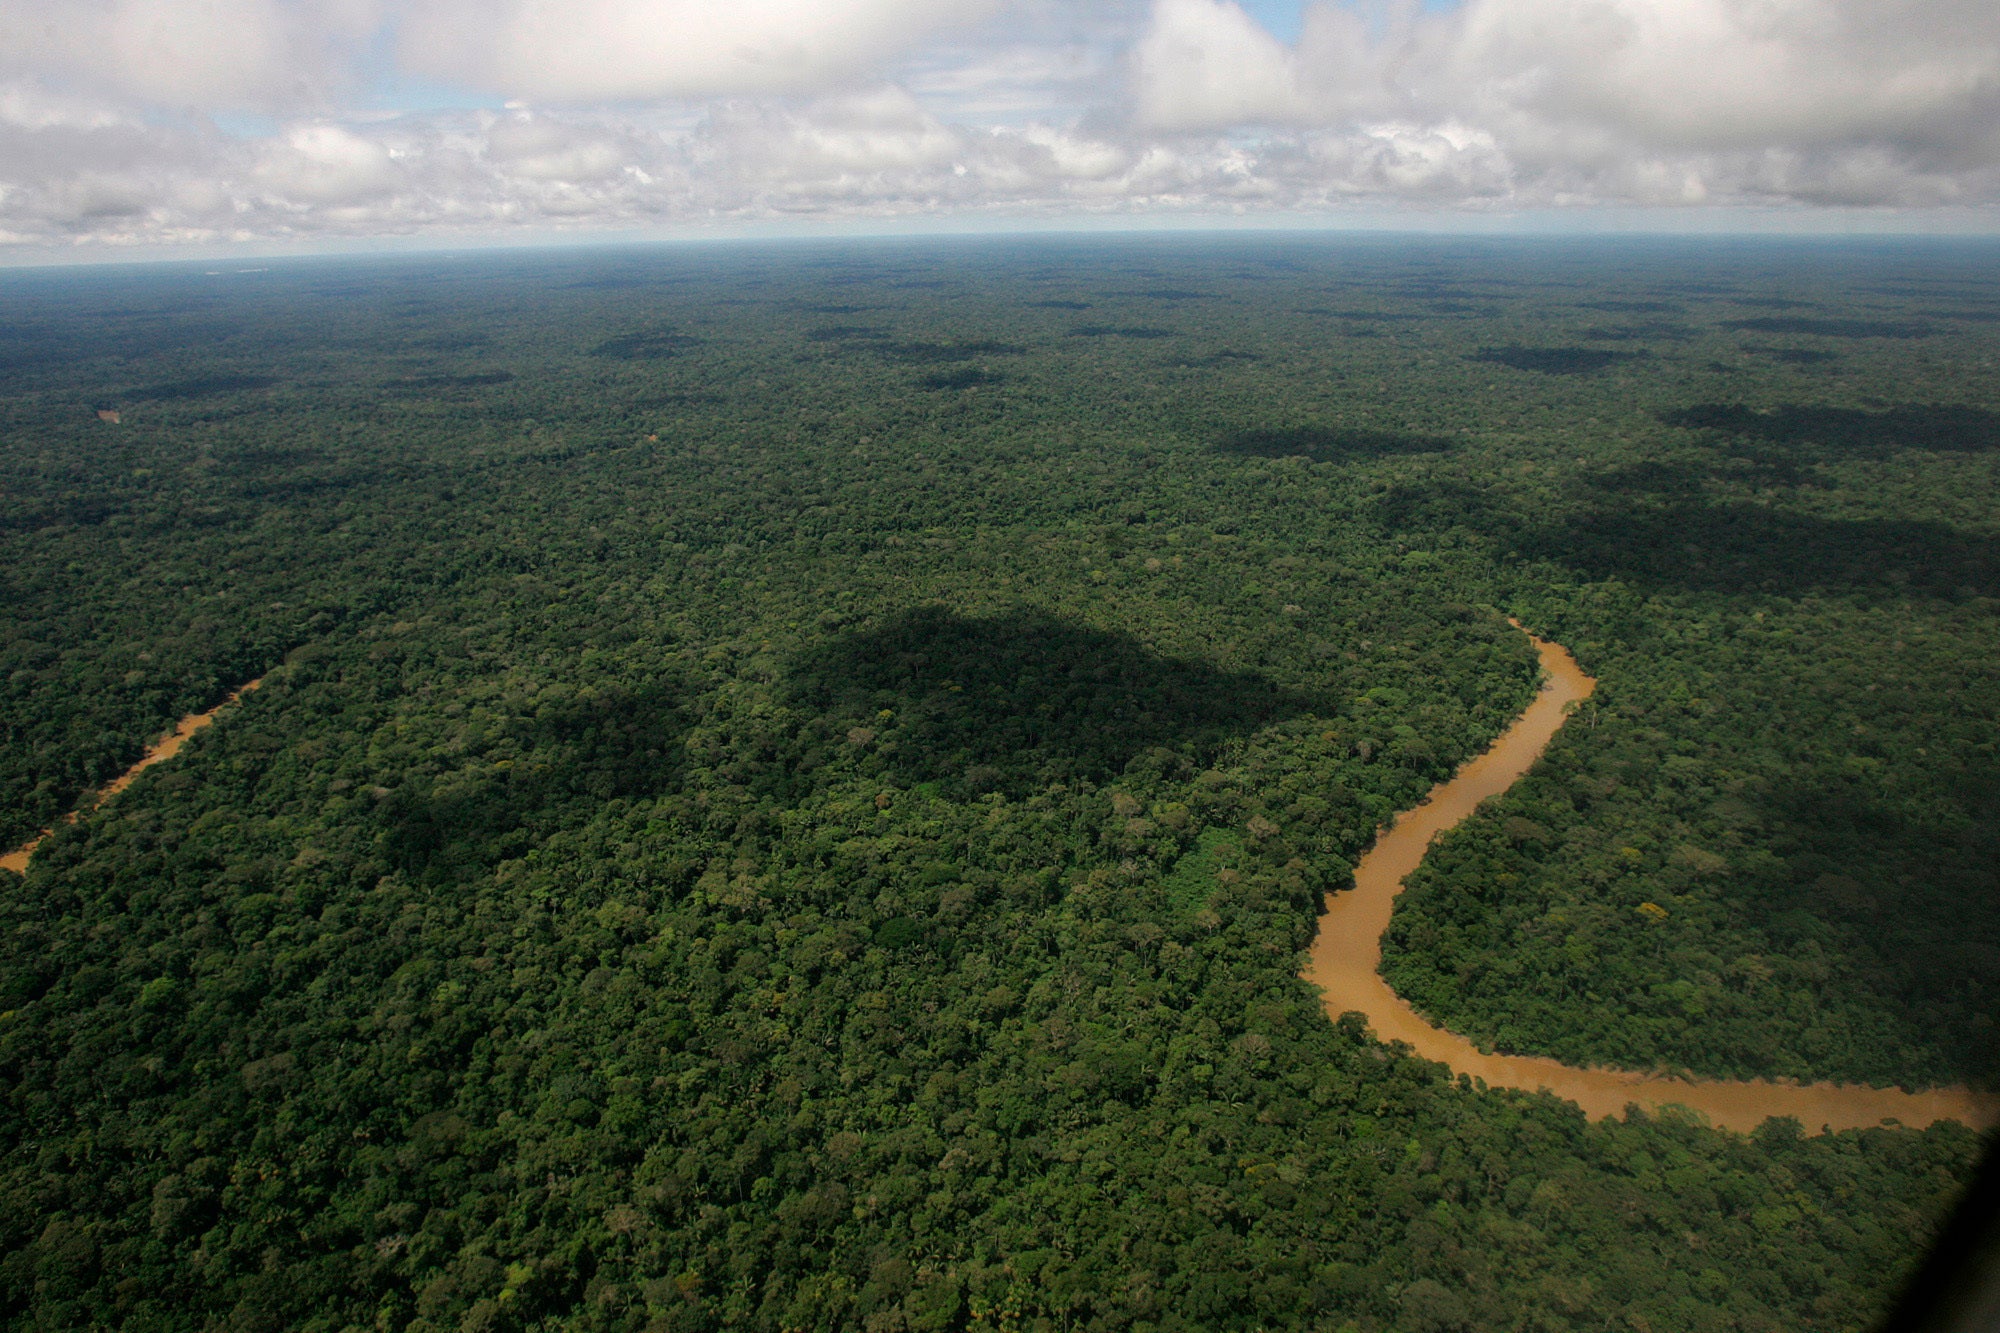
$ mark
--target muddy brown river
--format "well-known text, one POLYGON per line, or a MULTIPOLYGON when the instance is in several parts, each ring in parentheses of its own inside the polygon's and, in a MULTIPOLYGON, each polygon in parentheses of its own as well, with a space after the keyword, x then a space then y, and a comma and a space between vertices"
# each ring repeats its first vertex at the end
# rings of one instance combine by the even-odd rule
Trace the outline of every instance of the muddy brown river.
MULTIPOLYGON (((74 824, 81 814, 97 809, 126 789, 145 769, 175 756, 190 737, 213 722, 217 714, 260 686, 263 682, 261 677, 244 684, 211 709, 182 717, 173 730, 149 747, 138 761, 94 796, 65 817, 65 823, 74 824)), ((24 874, 35 851, 51 834, 53 830, 45 830, 26 844, 0 857, 0 868, 24 874)))
POLYGON ((1480 803, 1507 790, 1531 767, 1566 720, 1570 705, 1589 696, 1595 685, 1563 647, 1532 637, 1546 675, 1538 697, 1495 743, 1382 830, 1357 867, 1353 890, 1329 894, 1303 978, 1320 988, 1330 1017, 1357 1010, 1381 1040, 1405 1042, 1419 1055, 1497 1087, 1549 1092, 1578 1104, 1591 1119, 1621 1115, 1631 1103, 1653 1110, 1671 1104, 1692 1108, 1720 1127, 1747 1132, 1774 1115, 1796 1117, 1809 1133, 1872 1126, 1890 1120, 1914 1127, 1952 1119, 1981 1129, 2000 1124, 2000 1096, 1954 1087, 1912 1093, 1857 1085, 1685 1079, 1596 1067, 1572 1067, 1547 1057, 1488 1054, 1458 1035, 1431 1023, 1398 996, 1380 974, 1380 941, 1406 877, 1417 868, 1433 839, 1471 815, 1480 803))
MULTIPOLYGON (((1985 1129, 2000 1123, 2000 1096, 1955 1087, 1914 1093, 1854 1085, 1682 1079, 1612 1069, 1571 1067, 1546 1057, 1488 1054, 1446 1029, 1433 1025, 1397 996, 1379 974, 1380 942, 1405 878, 1419 865, 1432 840, 1470 815, 1483 801, 1508 789, 1530 768, 1565 721, 1569 705, 1588 696, 1596 684, 1561 646, 1532 637, 1546 676, 1537 698, 1495 743, 1382 831, 1357 866, 1353 890, 1330 894, 1303 977, 1321 989, 1330 1016, 1358 1010, 1379 1039, 1405 1042, 1418 1054, 1497 1087, 1548 1091, 1576 1103, 1592 1118, 1621 1115, 1631 1103, 1654 1109, 1673 1103, 1700 1111, 1716 1126, 1747 1132, 1771 1116, 1794 1116, 1810 1131, 1874 1126, 1888 1120, 1919 1127, 1947 1118, 1985 1129)), ((214 708, 185 717, 119 777, 65 818, 70 823, 118 795, 145 769, 174 757, 190 737, 263 682, 261 678, 246 683, 214 708)), ((0 858, 0 867, 23 874, 35 850, 49 835, 48 831, 0 858)))

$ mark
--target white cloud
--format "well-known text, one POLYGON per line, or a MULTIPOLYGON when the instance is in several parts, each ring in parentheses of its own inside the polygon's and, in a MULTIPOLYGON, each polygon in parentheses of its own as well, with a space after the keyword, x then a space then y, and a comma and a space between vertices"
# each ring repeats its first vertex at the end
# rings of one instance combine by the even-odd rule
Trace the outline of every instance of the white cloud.
POLYGON ((594 182, 618 175, 636 155, 635 148, 618 135, 596 126, 570 124, 523 112, 493 122, 485 135, 484 157, 503 173, 520 179, 567 183, 594 182))
POLYGON ((57 79, 89 91, 171 108, 271 108, 324 102, 352 77, 348 62, 379 21, 372 0, 324 0, 310 5, 269 0, 0 0, 0 74, 57 79))
POLYGON ((1521 201, 1698 204, 1739 197, 1904 205, 1969 197, 2000 163, 2000 8, 1986 0, 1472 0, 1441 16, 1389 9, 1372 28, 1357 12, 1322 1, 1308 8, 1298 43, 1280 45, 1229 0, 1154 0, 1149 28, 1132 50, 1132 108, 1136 126, 1161 131, 1225 133, 1258 124, 1366 137, 1376 187, 1393 197, 1434 195, 1465 151, 1413 147, 1425 135, 1444 143, 1471 132, 1482 139, 1479 199, 1501 179, 1521 201), (1400 125, 1391 135, 1365 129, 1371 123, 1400 125))
POLYGON ((1296 42, 1278 42, 1232 0, 989 0, 756 0, 727 8, 684 0, 551 0, 224 0, 69 0, 63 11, 0 1, 0 244, 68 245, 592 227, 645 228, 789 217, 1242 213, 1760 205, 1984 209, 2000 223, 2000 5, 1975 0, 1472 0, 1445 14, 1390 0, 1367 12, 1322 0, 1307 7, 1296 42), (362 49, 401 51, 400 77, 453 80, 528 104, 396 114, 364 113, 362 49), (268 133, 249 120, 195 114, 236 108, 269 114, 268 133))
POLYGON ((1167 130, 1213 128, 1309 118, 1309 110, 1297 86, 1296 56, 1231 0, 1156 0, 1151 25, 1133 52, 1133 95, 1137 120, 1146 127, 1167 130))
POLYGON ((731 189, 745 191, 780 208, 819 210, 840 202, 889 207, 962 194, 954 166, 964 166, 970 146, 966 135, 927 113, 912 97, 898 89, 882 89, 865 95, 833 99, 799 110, 769 106, 732 106, 721 111, 699 137, 699 150, 710 164, 724 168, 710 179, 717 202, 728 208, 731 189))
POLYGON ((983 0, 629 0, 416 0, 398 26, 398 51, 404 66, 419 73, 541 101, 585 101, 807 92, 863 78, 940 30, 973 22, 992 7, 983 0))
POLYGON ((405 183, 390 147, 335 124, 313 124, 293 127, 278 141, 266 145, 254 170, 255 179, 275 198, 287 203, 311 205, 351 205, 393 194, 405 183))
POLYGON ((0 86, 0 127, 14 131, 45 131, 58 128, 93 130, 140 124, 139 119, 118 107, 93 99, 58 93, 36 84, 17 83, 0 86))
POLYGON ((1906 136, 1960 135, 1966 117, 2000 108, 2000 6, 1949 0, 1474 0, 1439 53, 1437 78, 1465 90, 1490 114, 1576 120, 1651 146, 1721 150, 1773 144, 1805 145, 1906 136))
POLYGON ((1074 41, 1047 44, 1016 43, 988 50, 980 47, 946 49, 908 69, 902 83, 929 108, 957 117, 989 120, 1044 116, 1057 111, 1079 111, 1102 93, 1110 62, 1096 45, 1074 41))

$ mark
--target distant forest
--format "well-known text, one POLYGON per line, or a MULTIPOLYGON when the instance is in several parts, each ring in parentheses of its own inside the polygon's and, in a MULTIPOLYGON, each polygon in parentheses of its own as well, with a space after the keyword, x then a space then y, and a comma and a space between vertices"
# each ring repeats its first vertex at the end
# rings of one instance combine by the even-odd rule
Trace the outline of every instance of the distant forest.
POLYGON ((1838 1132, 1777 1120, 1744 1137, 1674 1114, 1593 1123, 1554 1097, 1485 1090, 1324 1013, 1298 958, 1376 827, 1490 742, 1535 692, 1536 659, 1509 616, 1565 644, 1601 683, 1528 779, 1441 841, 1396 908, 1383 971, 1430 1018, 1492 1048, 1630 1068, 1916 1086, 2000 1082, 2000 398, 2000 253, 1990 244, 1179 237, 739 245, 0 273, 0 844, 57 827, 22 877, 0 870, 0 1306, 12 1328, 699 1330, 1865 1330, 1879 1316, 1982 1148, 1961 1125, 1838 1132), (265 685, 102 810, 59 822, 172 724, 260 675, 265 685))

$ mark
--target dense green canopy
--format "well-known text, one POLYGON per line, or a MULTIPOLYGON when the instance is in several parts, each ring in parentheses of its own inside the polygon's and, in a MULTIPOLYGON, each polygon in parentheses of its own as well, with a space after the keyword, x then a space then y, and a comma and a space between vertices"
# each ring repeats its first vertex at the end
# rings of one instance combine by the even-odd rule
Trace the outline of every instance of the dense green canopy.
POLYGON ((766 1329, 1860 1330, 1878 1313, 1980 1148, 1962 1126, 1730 1135, 1677 1116, 1592 1124, 1559 1100, 1478 1089, 1326 1015, 1295 973, 1318 914, 1378 825, 1498 734, 1535 690, 1535 659, 1508 614, 1568 644, 1602 685, 1531 777, 1440 844, 1397 910, 1384 970, 1433 1018, 1500 1049, 1720 1075, 1990 1084, 2000 963, 2000 621, 2000 404, 1982 396, 2000 328, 1949 313, 2000 304, 1991 248, 1173 238, 681 249, 49 273, 0 278, 0 833, 11 846, 120 771, 172 720, 263 674, 264 688, 0 883, 0 1302, 19 1328, 766 1329))

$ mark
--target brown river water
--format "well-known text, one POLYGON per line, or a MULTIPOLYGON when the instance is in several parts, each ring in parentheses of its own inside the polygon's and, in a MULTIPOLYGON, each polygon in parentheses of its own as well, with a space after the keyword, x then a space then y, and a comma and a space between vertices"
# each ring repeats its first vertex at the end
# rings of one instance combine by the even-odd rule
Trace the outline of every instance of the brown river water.
MULTIPOLYGON (((143 770, 175 756, 190 737, 213 722, 217 714, 260 686, 263 682, 261 677, 244 684, 211 709, 183 717, 173 730, 147 749, 141 758, 121 775, 64 818, 66 823, 74 824, 81 814, 97 809, 126 789, 143 770)), ((46 830, 19 848, 0 856, 0 868, 24 874, 35 851, 51 834, 53 830, 46 830)))
POLYGON ((1380 941, 1405 878, 1417 868, 1433 839, 1470 816, 1482 802, 1505 791, 1527 772, 1566 720, 1570 705, 1587 697, 1596 685, 1562 646, 1532 637, 1545 674, 1539 695, 1494 744, 1382 830, 1355 870, 1355 888, 1330 895, 1302 977, 1320 988, 1330 1017, 1357 1010, 1380 1040, 1405 1042, 1419 1055, 1496 1087, 1549 1092, 1576 1103, 1593 1119, 1620 1115, 1633 1103, 1652 1111, 1669 1104, 1692 1108, 1718 1127, 1747 1132, 1774 1115, 1795 1117, 1809 1133, 1874 1126, 1888 1119, 1913 1127, 1950 1119, 1983 1129, 2000 1123, 2000 1096, 1957 1087, 1912 1092, 1855 1085, 1690 1079, 1595 1067, 1572 1067, 1547 1057, 1488 1054, 1457 1034, 1432 1024, 1397 995, 1380 974, 1380 941))
MULTIPOLYGON (((1569 705, 1588 696, 1596 684, 1561 646, 1532 637, 1546 676, 1537 698, 1494 744, 1384 828, 1356 868, 1354 889, 1330 895, 1303 977, 1321 989, 1330 1016, 1358 1010, 1381 1040, 1406 1042, 1417 1054, 1497 1087, 1548 1091, 1576 1103, 1592 1118, 1621 1115, 1631 1103, 1653 1110, 1671 1103, 1701 1111, 1716 1126, 1747 1132, 1771 1116, 1794 1116, 1810 1131, 1874 1126, 1888 1119, 1915 1127, 1949 1119, 1984 1129, 2000 1123, 2000 1096, 1950 1087, 1914 1093, 1855 1085, 1682 1079, 1612 1069, 1571 1067, 1546 1057, 1488 1054, 1416 1013, 1380 976, 1380 941, 1404 880, 1419 864, 1433 839, 1471 815, 1481 802, 1508 789, 1528 770, 1566 720, 1569 705)), ((211 709, 185 717, 119 777, 65 818, 70 823, 118 795, 146 768, 174 757, 190 737, 263 682, 261 678, 248 682, 211 709)), ((0 868, 23 873, 47 832, 0 858, 0 868)))

